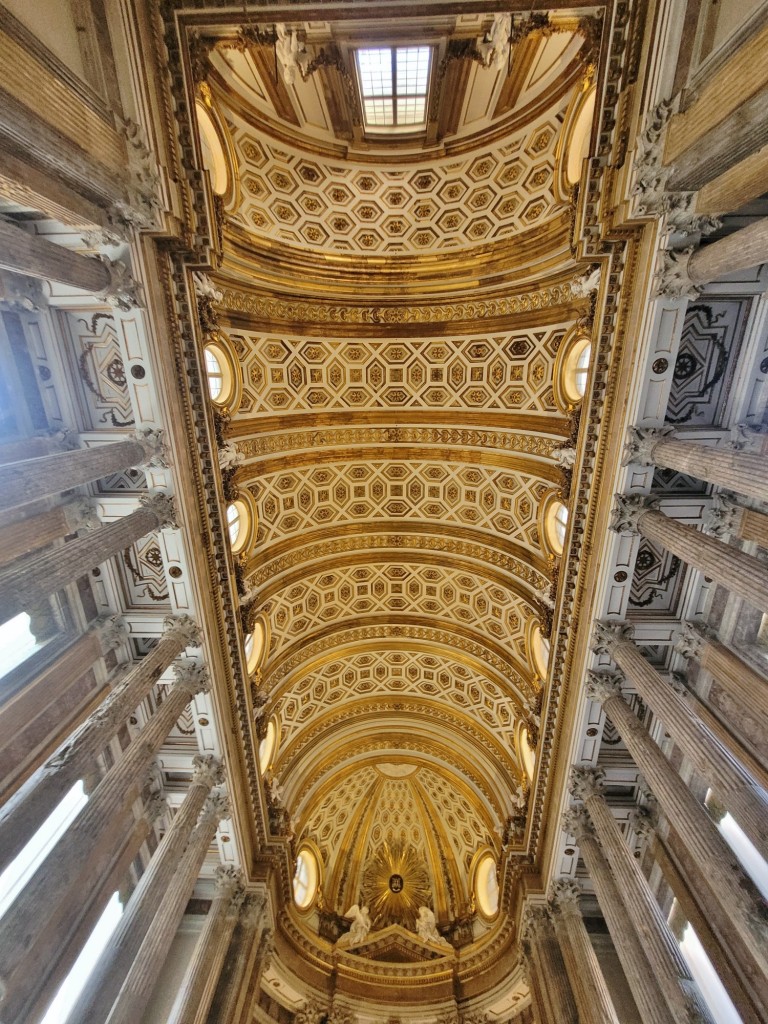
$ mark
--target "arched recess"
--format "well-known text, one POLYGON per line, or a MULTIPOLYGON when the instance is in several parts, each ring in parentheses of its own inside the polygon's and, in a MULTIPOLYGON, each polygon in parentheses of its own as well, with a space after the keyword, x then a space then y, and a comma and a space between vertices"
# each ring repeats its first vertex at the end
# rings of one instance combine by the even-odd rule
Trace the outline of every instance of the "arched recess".
POLYGON ((224 120, 220 115, 208 89, 203 88, 195 103, 195 111, 200 143, 201 165, 208 173, 212 192, 221 199, 226 209, 232 206, 239 200, 239 176, 237 172, 238 164, 236 152, 224 120))
POLYGON ((566 113, 555 154, 556 170, 554 178, 555 191, 558 199, 562 202, 568 202, 572 192, 581 180, 584 160, 590 155, 596 102, 596 87, 590 82, 589 78, 585 78, 582 90, 574 95, 566 113))

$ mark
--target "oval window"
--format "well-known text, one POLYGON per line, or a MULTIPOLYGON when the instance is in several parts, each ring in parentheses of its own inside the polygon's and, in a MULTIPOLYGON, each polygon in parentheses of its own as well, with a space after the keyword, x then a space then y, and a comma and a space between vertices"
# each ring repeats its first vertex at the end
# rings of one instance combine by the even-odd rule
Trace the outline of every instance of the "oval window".
POLYGON ((521 760, 528 779, 532 782, 535 765, 535 753, 531 745, 527 727, 523 727, 520 732, 519 737, 519 751, 521 760))
POLYGON ((550 650, 550 642, 544 637, 538 624, 536 624, 531 631, 530 640, 530 653, 533 667, 537 674, 541 679, 545 679, 547 675, 548 669, 550 650))
POLYGON ((236 380, 230 359, 220 344, 212 342, 205 346, 204 352, 206 373, 209 394, 212 401, 219 406, 226 406, 232 402, 236 391, 235 384, 236 380))
POLYGON ((244 649, 246 660, 246 664, 249 675, 254 673, 260 667, 264 657, 266 646, 266 630, 263 621, 257 620, 253 630, 246 639, 244 645, 244 649))
POLYGON ((582 101, 572 125, 567 147, 566 170, 566 178, 569 185, 574 186, 580 181, 583 162, 589 155, 590 140, 595 108, 596 90, 594 86, 582 101))
POLYGON ((275 752, 277 735, 277 729, 274 718, 269 720, 264 738, 259 743, 258 753, 259 769, 263 776, 269 768, 273 760, 275 752))
POLYGON ((245 502, 241 499, 237 499, 227 506, 226 512, 227 526, 231 550, 235 554, 239 553, 244 547, 249 531, 249 511, 245 502))
POLYGON ((499 899, 499 893, 497 873, 495 859, 489 851, 481 857, 476 868, 474 882, 474 892, 476 905, 482 914, 488 918, 494 917, 498 911, 499 899))
POLYGON ((547 507, 545 515, 545 534, 548 547, 554 555, 562 555, 564 549, 568 522, 568 510, 564 503, 558 500, 552 500, 547 507))
POLYGON ((307 848, 303 848, 298 854, 296 862, 296 868, 293 880, 293 890, 294 900, 298 908, 303 910, 308 908, 312 903, 316 895, 318 884, 318 865, 315 855, 307 848))
POLYGON ((218 195, 224 195, 227 191, 229 183, 229 169, 224 147, 210 112, 202 103, 196 102, 196 110, 200 134, 203 167, 209 172, 213 192, 218 195))

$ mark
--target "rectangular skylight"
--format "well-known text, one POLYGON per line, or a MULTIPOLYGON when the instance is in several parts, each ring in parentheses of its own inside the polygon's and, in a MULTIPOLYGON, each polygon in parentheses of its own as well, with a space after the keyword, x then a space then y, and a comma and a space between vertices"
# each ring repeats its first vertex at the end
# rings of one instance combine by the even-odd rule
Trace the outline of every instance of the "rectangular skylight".
POLYGON ((356 51, 356 55, 365 124, 367 128, 379 131, 390 129, 418 129, 426 126, 426 110, 431 54, 431 46, 404 46, 397 47, 361 48, 356 51))

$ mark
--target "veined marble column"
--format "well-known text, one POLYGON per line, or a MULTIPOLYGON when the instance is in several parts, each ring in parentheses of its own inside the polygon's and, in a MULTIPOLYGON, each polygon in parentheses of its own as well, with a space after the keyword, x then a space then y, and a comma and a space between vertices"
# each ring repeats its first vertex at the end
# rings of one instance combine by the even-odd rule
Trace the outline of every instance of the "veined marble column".
POLYGON ((28 611, 44 598, 81 577, 91 569, 103 563, 147 534, 165 527, 176 525, 173 499, 164 493, 141 496, 141 506, 133 512, 80 538, 25 560, 20 564, 0 574, 0 622, 4 622, 23 611, 28 611))
POLYGON ((635 463, 646 466, 655 465, 671 469, 760 500, 768 500, 768 460, 761 454, 739 451, 730 448, 700 444, 694 441, 676 439, 676 430, 671 427, 646 429, 631 428, 628 442, 625 448, 625 463, 635 463))
POLYGON ((4 868, 21 849, 71 786, 81 777, 93 757, 100 753, 138 705, 149 693, 162 674, 186 648, 199 642, 199 634, 196 624, 187 616, 166 619, 164 633, 159 643, 139 662, 114 683, 112 690, 99 707, 14 794, 0 810, 0 871, 4 868))
POLYGON ((109 288, 111 279, 109 265, 97 258, 89 257, 26 231, 7 221, 0 221, 0 267, 32 277, 51 280, 91 293, 100 294, 109 288))
POLYGON ((621 534, 639 534, 665 548, 739 596, 758 609, 768 611, 768 568, 753 557, 672 518, 658 511, 658 499, 638 496, 616 495, 610 528, 621 534))
POLYGON ((546 1024, 578 1024, 579 1017, 570 982, 548 910, 545 906, 529 904, 525 907, 522 934, 531 968, 536 978, 534 985, 541 1013, 546 1024))
POLYGON ((0 465, 0 512, 15 508, 36 500, 63 492, 78 486, 133 467, 147 464, 162 465, 166 451, 161 431, 147 430, 134 433, 133 438, 97 446, 63 451, 41 457, 0 465))
POLYGON ((222 763, 210 755, 195 757, 192 783, 183 802, 141 877, 113 934, 67 1019, 67 1024, 82 1024, 86 1021, 101 1022, 106 1019, 153 920, 163 897, 178 870, 182 855, 211 789, 224 781, 224 775, 222 763))
POLYGON ((271 945, 271 930, 265 926, 266 912, 266 898, 258 893, 248 896, 241 910, 240 917, 230 944, 209 1013, 209 1024, 230 1024, 241 1019, 236 1013, 244 998, 244 982, 248 970, 258 975, 263 969, 263 962, 271 945), (261 935, 257 943, 257 936, 261 928, 261 935))
POLYGON ((601 792, 602 770, 578 766, 572 769, 571 788, 574 795, 583 801, 612 870, 628 913, 642 944, 656 980, 663 993, 676 1024, 715 1024, 688 969, 660 908, 638 864, 632 855, 601 792))
POLYGON ((220 866, 216 871, 216 893, 168 1020, 168 1024, 206 1024, 209 1010, 232 936, 245 898, 242 873, 236 868, 229 866, 220 866))
POLYGON ((24 1024, 24 1008, 40 980, 34 965, 53 961, 74 915, 73 908, 80 900, 80 887, 99 877, 113 853, 110 825, 137 796, 144 775, 167 735, 195 694, 206 691, 209 685, 206 670, 194 661, 181 662, 177 672, 177 680, 167 691, 156 712, 129 747, 124 757, 107 772, 83 808, 0 921, 0 1018, 4 1024, 24 1024))
MULTIPOLYGON (((672 738, 693 766, 710 785, 764 857, 768 857, 768 795, 743 766, 727 751, 708 727, 696 714, 692 706, 677 694, 672 684, 665 680, 644 658, 633 641, 634 629, 629 623, 599 623, 595 625, 593 649, 596 653, 607 653, 632 683, 666 728, 672 738)), ((618 689, 615 696, 621 700, 618 689)))
POLYGON ((698 660, 702 668, 711 673, 721 687, 746 710, 760 713, 768 718, 768 680, 722 643, 712 631, 693 623, 683 621, 681 634, 674 649, 684 657, 698 660))
POLYGON ((695 285, 702 285, 728 274, 741 270, 756 267, 768 261, 768 218, 762 218, 731 234, 696 249, 690 257, 687 267, 688 276, 695 285))
POLYGON ((552 917, 581 1021, 588 1021, 592 1024, 619 1024, 618 1019, 599 964, 584 924, 579 905, 581 889, 573 880, 561 879, 552 883, 549 894, 550 905, 553 909, 552 917))
POLYGON ((595 836, 586 810, 573 808, 564 815, 563 826, 566 832, 575 838, 595 889, 598 901, 627 980, 644 1024, 677 1024, 657 983, 642 944, 629 917, 614 877, 595 836))
POLYGON ((206 854, 215 835, 219 820, 230 812, 226 797, 218 793, 210 797, 169 886, 166 891, 107 1019, 108 1024, 132 1024, 141 1019, 166 959, 171 943, 180 923, 206 854))
POLYGON ((586 691, 591 699, 600 701, 625 743, 633 759, 645 778, 666 817, 684 842, 694 860, 710 879, 720 906, 712 906, 710 913, 714 915, 721 913, 730 917, 761 969, 768 974, 768 909, 757 890, 702 805, 696 799, 621 695, 619 680, 613 675, 590 673, 586 691))

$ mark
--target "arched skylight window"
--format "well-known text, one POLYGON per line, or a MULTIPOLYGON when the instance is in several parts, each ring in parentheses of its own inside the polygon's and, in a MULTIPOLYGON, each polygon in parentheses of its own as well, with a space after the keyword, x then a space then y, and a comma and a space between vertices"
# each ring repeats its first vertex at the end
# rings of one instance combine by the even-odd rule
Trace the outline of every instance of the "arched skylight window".
POLYGON ((208 381, 209 393, 212 400, 217 401, 220 397, 224 386, 222 365, 218 356, 211 346, 205 347, 205 362, 208 381))
POLYGON ((482 856, 476 867, 474 882, 474 891, 476 904, 481 913, 486 917, 491 918, 497 913, 499 892, 496 864, 493 855, 490 851, 482 856))
POLYGON ((276 752, 277 730, 276 722, 274 718, 269 721, 264 738, 260 742, 258 750, 259 770, 263 776, 269 768, 274 758, 276 752))
POLYGON ((316 858, 310 849, 305 847, 298 853, 295 874, 293 880, 293 888, 294 900, 299 909, 307 909, 313 901, 317 892, 319 871, 316 858))
POLYGON ((550 642, 544 637, 538 624, 536 624, 531 631, 530 638, 530 654, 533 666, 537 674, 541 679, 545 679, 547 675, 548 669, 550 650, 550 642))

